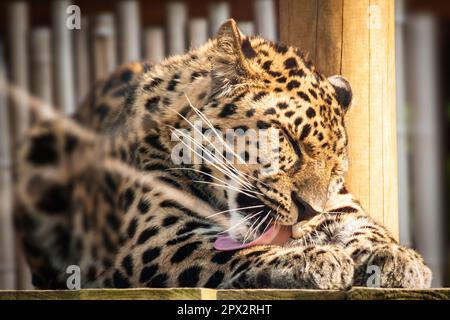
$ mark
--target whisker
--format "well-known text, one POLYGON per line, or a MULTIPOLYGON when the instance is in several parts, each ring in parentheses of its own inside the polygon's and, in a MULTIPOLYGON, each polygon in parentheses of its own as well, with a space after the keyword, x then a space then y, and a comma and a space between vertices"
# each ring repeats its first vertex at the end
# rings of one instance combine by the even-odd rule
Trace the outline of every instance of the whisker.
MULTIPOLYGON (((213 147, 220 155, 226 163, 229 166, 241 176, 248 182, 247 186, 254 187, 250 183, 246 176, 268 187, 270 186, 259 179, 251 175, 241 171, 237 170, 219 150, 215 146, 210 140, 206 137, 187 119, 185 117, 174 110, 171 110, 177 113, 185 120, 210 143, 213 147)), ((248 166, 246 162, 230 148, 227 142, 223 140, 223 139, 217 132, 217 131, 209 120, 204 113, 194 106, 185 92, 184 94, 190 106, 196 113, 198 115, 202 118, 220 141, 225 147, 233 153, 233 155, 237 157, 248 166)), ((234 176, 234 171, 233 174, 234 176)))
POLYGON ((331 211, 330 211, 324 211, 320 212, 317 213, 321 214, 333 214, 337 215, 342 214, 340 215, 348 214, 348 212, 331 211))
POLYGON ((266 226, 262 233, 263 235, 267 230, 267 228, 271 225, 273 220, 275 219, 272 217, 268 224, 266 226))
MULTIPOLYGON (((257 231, 262 224, 268 219, 272 211, 273 210, 269 210, 268 212, 261 221, 255 228, 253 232, 249 235, 252 235, 256 232, 257 235, 257 231)), ((264 234, 264 233, 265 232, 261 233, 264 234)))
POLYGON ((264 207, 264 205, 257 205, 259 206, 254 206, 244 207, 232 209, 222 211, 215 213, 212 215, 205 217, 208 218, 209 218, 216 215, 228 212, 230 212, 242 210, 253 209, 257 208, 264 207))
MULTIPOLYGON (((211 129, 212 129, 216 136, 220 139, 222 143, 225 147, 229 148, 229 146, 227 142, 223 140, 223 138, 219 135, 218 134, 216 130, 210 121, 203 112, 194 106, 193 105, 190 100, 188 96, 184 93, 187 100, 190 105, 191 108, 202 118, 203 118, 210 128, 211 129)), ((268 185, 259 179, 255 177, 244 172, 239 171, 239 173, 257 181, 266 186, 269 187, 268 185)), ((235 157, 236 157, 248 167, 248 164, 237 154, 231 149, 230 150, 235 157)), ((222 156, 225 160, 225 161, 229 162, 227 158, 222 155, 222 156)), ((231 162, 230 165, 232 165, 231 162)))
MULTIPOLYGON (((187 96, 185 92, 184 94, 190 106, 196 113, 198 115, 202 118, 214 133, 221 141, 224 146, 235 156, 242 162, 248 166, 245 161, 230 148, 227 142, 223 140, 223 139, 217 132, 213 125, 210 121, 204 114, 203 112, 202 112, 192 104, 188 96, 187 96)), ((228 161, 224 156, 223 158, 227 161, 228 161)))
POLYGON ((243 223, 246 222, 254 217, 258 214, 260 214, 258 213, 260 212, 256 213, 250 216, 244 218, 239 222, 233 226, 219 233, 220 234, 227 233, 229 231, 234 229, 239 226, 243 223))
MULTIPOLYGON (((211 158, 216 160, 217 164, 215 164, 194 150, 189 146, 180 140, 183 144, 196 154, 203 160, 217 168, 221 172, 225 175, 228 175, 231 179, 239 184, 244 187, 248 187, 253 188, 252 184, 247 183, 241 179, 232 171, 229 168, 225 167, 223 163, 204 146, 197 141, 193 138, 177 129, 171 126, 168 126, 176 131, 181 135, 186 138, 200 148, 202 151, 207 153, 211 158), (218 166, 221 166, 220 170, 218 166)), ((233 170, 237 171, 234 167, 233 170)))
POLYGON ((212 175, 201 170, 200 170, 193 168, 187 168, 180 167, 176 168, 169 168, 165 170, 169 171, 184 170, 188 171, 192 171, 197 172, 214 179, 219 181, 225 184, 226 184, 226 182, 212 175))
MULTIPOLYGON (((186 117, 175 110, 171 108, 167 108, 178 115, 183 119, 209 143, 217 152, 225 161, 227 165, 231 167, 234 171, 239 172, 223 155, 209 139, 193 124, 186 117)), ((209 155, 216 159, 216 161, 220 163, 224 166, 225 166, 225 164, 220 162, 218 157, 214 155, 202 145, 201 146, 203 149, 209 153, 209 155)), ((246 178, 247 182, 242 182, 240 183, 247 184, 247 186, 252 186, 246 178)), ((189 102, 191 107, 197 109, 191 104, 185 93, 185 95, 189 102)), ((215 128, 211 127, 214 132, 217 135, 215 128)), ((193 139, 191 140, 195 143, 198 144, 198 142, 193 139)), ((206 119, 209 123, 210 123, 208 119, 206 119)), ((223 143, 223 138, 222 140, 222 145, 223 143)))
MULTIPOLYGON (((193 148, 182 140, 178 140, 185 146, 197 155, 203 160, 214 167, 219 171, 225 175, 230 175, 230 178, 234 180, 235 175, 227 168, 220 167, 220 166, 214 163, 208 159, 204 157, 193 148)), ((193 138, 188 135, 185 134, 174 127, 168 126, 179 132, 179 134, 193 142, 198 145, 198 141, 197 143, 193 138)), ((238 181, 235 181, 240 184, 242 184, 238 181)), ((201 146, 202 149, 205 146, 201 146)), ((214 156, 211 157, 214 158, 214 156)))
MULTIPOLYGON (((190 105, 190 106, 206 123, 214 133, 220 140, 221 143, 236 157, 248 167, 248 164, 237 154, 231 149, 230 148, 227 142, 223 140, 223 138, 218 134, 216 129, 214 127, 210 121, 203 112, 194 106, 193 105, 190 100, 188 96, 184 93, 187 100, 190 105)), ((268 185, 259 179, 253 176, 241 171, 236 170, 240 174, 248 177, 268 187, 270 187, 268 185)), ((223 159, 236 169, 228 160, 227 158, 222 155, 223 159)), ((244 179, 249 180, 244 177, 244 179)))
MULTIPOLYGON (((192 168, 185 168, 179 167, 177 168, 170 168, 166 169, 167 171, 176 170, 181 170, 192 171, 200 173, 204 175, 212 178, 226 185, 230 185, 227 182, 212 175, 200 170, 192 168)), ((247 189, 245 188, 243 189, 249 192, 255 192, 255 193, 257 192, 253 190, 255 189, 247 189)), ((232 187, 234 186, 229 186, 232 187)), ((257 193, 260 194, 262 193, 257 193)))
MULTIPOLYGON (((261 217, 258 217, 253 223, 247 231, 244 237, 243 242, 244 243, 246 243, 247 238, 253 233, 252 229, 257 222, 258 224, 259 219, 261 219, 261 217)), ((260 211, 261 213, 264 211, 260 211)))
POLYGON ((257 198, 257 197, 251 194, 251 193, 263 195, 260 193, 254 192, 248 193, 240 189, 229 185, 225 185, 211 182, 195 180, 192 182, 197 183, 204 184, 208 184, 213 186, 226 188, 232 190, 242 193, 252 198, 258 199, 257 198))

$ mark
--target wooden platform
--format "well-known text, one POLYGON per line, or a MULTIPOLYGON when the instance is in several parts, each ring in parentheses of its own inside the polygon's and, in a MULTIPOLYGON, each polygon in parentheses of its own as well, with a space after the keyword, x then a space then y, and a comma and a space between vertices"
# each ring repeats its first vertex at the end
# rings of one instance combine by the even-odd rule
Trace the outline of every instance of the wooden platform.
POLYGON ((385 289, 354 288, 348 291, 293 290, 273 290, 269 289, 261 290, 218 290, 198 288, 175 288, 173 289, 90 289, 75 291, 0 291, 0 300, 37 300, 41 299, 52 300, 93 300, 97 299, 104 300, 167 300, 276 300, 285 299, 294 300, 450 300, 450 288, 443 289, 421 290, 385 289))

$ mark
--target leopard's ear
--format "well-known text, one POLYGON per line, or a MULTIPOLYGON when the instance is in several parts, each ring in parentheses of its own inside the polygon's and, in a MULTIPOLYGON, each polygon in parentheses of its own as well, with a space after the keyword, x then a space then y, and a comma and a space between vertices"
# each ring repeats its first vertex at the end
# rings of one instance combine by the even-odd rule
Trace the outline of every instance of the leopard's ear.
POLYGON ((343 111, 346 112, 348 111, 352 104, 353 96, 352 89, 350 83, 343 77, 339 75, 338 75, 328 78, 328 81, 331 83, 335 90, 337 99, 343 111))
POLYGON ((215 48, 213 71, 213 76, 219 89, 226 85, 227 86, 244 82, 248 82, 249 79, 256 77, 257 70, 254 67, 254 65, 251 60, 257 56, 256 52, 252 47, 249 38, 245 37, 239 30, 236 23, 233 19, 228 19, 220 28, 216 38, 217 44, 215 48))
POLYGON ((237 58, 244 60, 245 59, 251 59, 256 57, 256 52, 252 47, 250 42, 248 38, 243 35, 238 28, 236 23, 232 18, 223 23, 218 32, 217 38, 218 44, 219 49, 226 53, 237 55, 237 58))

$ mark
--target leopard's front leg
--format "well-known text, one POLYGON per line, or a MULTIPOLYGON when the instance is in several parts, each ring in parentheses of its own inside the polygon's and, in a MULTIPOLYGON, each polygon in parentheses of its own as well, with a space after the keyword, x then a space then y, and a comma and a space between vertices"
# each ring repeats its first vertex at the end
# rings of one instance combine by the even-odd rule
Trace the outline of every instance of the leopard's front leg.
POLYGON ((354 286, 373 286, 401 288, 428 288, 431 284, 431 271, 425 264, 421 256, 411 249, 399 245, 387 229, 377 223, 365 214, 358 201, 354 200, 353 196, 347 192, 338 195, 328 207, 328 213, 318 215, 309 221, 301 223, 294 227, 293 233, 296 240, 291 242, 291 246, 300 245, 316 245, 333 244, 340 247, 353 259, 355 266, 354 286))
POLYGON ((391 288, 429 288, 431 285, 432 275, 430 270, 425 264, 421 256, 412 249, 400 245, 390 234, 384 227, 378 224, 369 217, 352 217, 351 215, 345 218, 347 226, 345 232, 349 233, 342 244, 347 252, 355 262, 355 277, 354 281, 356 286, 375 286, 391 288), (353 229, 351 225, 357 225, 353 229))
POLYGON ((237 254, 240 263, 230 263, 228 272, 232 275, 228 281, 221 285, 222 288, 296 288, 319 289, 348 289, 352 284, 353 275, 354 271, 353 262, 349 256, 339 248, 334 246, 307 246, 305 247, 286 248, 276 247, 260 247, 242 251, 237 254))

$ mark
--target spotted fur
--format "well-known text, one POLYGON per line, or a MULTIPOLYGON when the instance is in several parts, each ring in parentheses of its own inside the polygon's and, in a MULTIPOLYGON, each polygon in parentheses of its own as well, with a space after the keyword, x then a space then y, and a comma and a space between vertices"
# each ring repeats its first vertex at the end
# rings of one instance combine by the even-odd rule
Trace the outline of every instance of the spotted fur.
POLYGON ((385 229, 371 220, 344 187, 344 176, 347 170, 347 138, 344 122, 352 97, 350 86, 342 77, 326 78, 316 71, 297 48, 272 43, 258 37, 244 37, 231 19, 222 26, 216 39, 184 55, 172 57, 155 66, 139 63, 124 66, 105 81, 98 83, 72 120, 59 117, 42 121, 32 127, 20 148, 17 166, 17 224, 32 271, 34 285, 40 288, 65 288, 67 265, 81 266, 82 287, 117 287, 301 288, 344 289, 354 284, 365 285, 367 265, 376 263, 383 271, 381 285, 387 287, 426 287, 430 285, 430 272, 416 253, 398 245, 385 229), (238 164, 226 169, 206 163, 181 166, 172 162, 171 153, 178 142, 170 138, 179 129, 194 130, 190 124, 197 120, 208 122, 216 129, 277 129, 282 132, 280 139, 279 170, 271 171, 266 163, 238 164), (236 240, 255 239, 268 227, 269 219, 283 225, 295 225, 294 239, 284 246, 257 246, 243 250, 218 251, 212 246, 221 232, 228 231, 236 240), (243 208, 253 205, 261 208, 261 215, 243 208), (224 181, 224 188, 213 181, 224 181))

